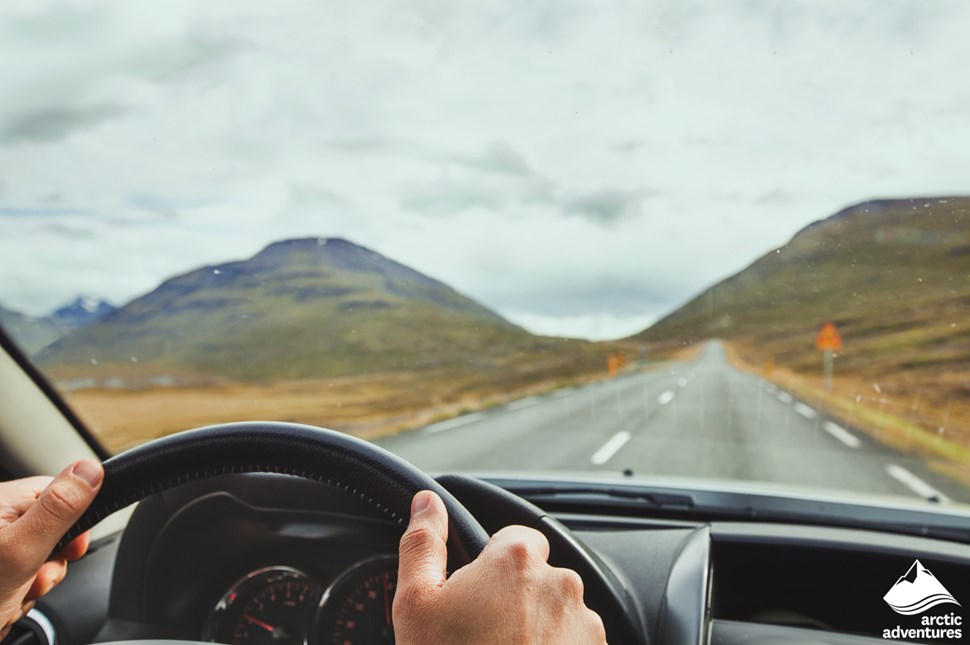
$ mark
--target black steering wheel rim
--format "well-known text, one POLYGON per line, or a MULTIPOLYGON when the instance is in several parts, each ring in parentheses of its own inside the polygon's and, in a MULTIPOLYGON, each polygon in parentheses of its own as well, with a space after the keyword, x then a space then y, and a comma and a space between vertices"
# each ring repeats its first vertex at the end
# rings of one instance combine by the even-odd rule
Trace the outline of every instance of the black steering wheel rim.
POLYGON ((342 433, 306 425, 275 422, 240 422, 214 425, 178 433, 146 443, 112 457, 104 462, 105 478, 96 499, 78 521, 60 540, 55 552, 112 513, 155 493, 189 482, 230 473, 262 472, 294 475, 344 489, 371 505, 388 519, 403 526, 409 520, 411 499, 419 490, 432 490, 442 498, 449 515, 449 555, 455 563, 464 564, 476 558, 488 541, 488 535, 473 515, 439 484, 412 465, 380 447, 342 433))

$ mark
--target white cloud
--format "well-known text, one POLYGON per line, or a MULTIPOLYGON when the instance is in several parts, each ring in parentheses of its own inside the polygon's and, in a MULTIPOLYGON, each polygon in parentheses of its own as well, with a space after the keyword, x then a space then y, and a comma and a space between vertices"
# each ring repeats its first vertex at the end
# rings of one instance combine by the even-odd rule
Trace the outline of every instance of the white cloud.
POLYGON ((962 2, 718 2, 654 2, 644 6, 588 0, 457 4, 434 0, 387 3, 180 2, 29 2, 0 4, 0 302, 38 313, 80 293, 96 293, 120 303, 198 265, 249 256, 271 241, 298 235, 343 236, 429 273, 536 331, 598 337, 635 331, 709 284, 739 269, 811 221, 869 197, 968 193, 969 91, 955 62, 970 57, 970 6, 962 2))

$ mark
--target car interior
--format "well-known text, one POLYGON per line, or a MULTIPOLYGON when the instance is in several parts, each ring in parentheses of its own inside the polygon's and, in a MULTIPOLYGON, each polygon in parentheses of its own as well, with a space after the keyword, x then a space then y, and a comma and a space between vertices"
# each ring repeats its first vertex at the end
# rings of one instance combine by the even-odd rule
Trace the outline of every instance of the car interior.
MULTIPOLYGON (((479 528, 489 532, 511 523, 533 526, 550 538, 552 563, 579 571, 585 581, 585 602, 602 616, 611 643, 883 643, 882 627, 889 618, 881 599, 897 572, 904 573, 915 557, 959 596, 970 579, 970 526, 965 518, 944 508, 896 510, 890 523, 877 522, 878 507, 821 499, 775 499, 732 490, 645 490, 628 482, 527 476, 494 478, 439 474, 436 481, 479 528)), ((246 424, 236 424, 244 439, 215 464, 208 449, 209 472, 192 472, 191 440, 180 448, 160 441, 141 447, 130 470, 118 470, 129 491, 102 491, 113 497, 88 522, 112 510, 114 514, 96 527, 90 553, 72 566, 70 576, 38 604, 6 642, 20 645, 139 641, 263 642, 268 630, 239 616, 253 600, 272 617, 271 598, 283 600, 283 587, 304 616, 306 643, 383 642, 384 605, 367 597, 372 587, 396 573, 396 546, 402 532, 401 516, 393 515, 394 494, 375 484, 375 475, 358 464, 344 470, 346 482, 328 481, 349 449, 338 450, 334 459, 306 457, 313 450, 303 446, 274 460, 264 444, 255 448, 266 463, 247 462, 246 424), (348 611, 372 621, 369 631, 341 632, 348 611), (132 513, 129 496, 140 500, 132 513)), ((102 450, 63 410, 52 390, 6 340, 2 366, 4 468, 7 478, 31 472, 51 472, 74 458, 103 456, 102 450)), ((254 436, 298 434, 304 427, 281 424, 254 436)), ((436 485, 398 473, 402 486, 436 485)), ((111 464, 127 458, 122 454, 108 460, 106 482, 113 482, 111 464)), ((460 546, 450 551, 460 567, 460 546)), ((357 441, 368 454, 376 449, 357 441)))

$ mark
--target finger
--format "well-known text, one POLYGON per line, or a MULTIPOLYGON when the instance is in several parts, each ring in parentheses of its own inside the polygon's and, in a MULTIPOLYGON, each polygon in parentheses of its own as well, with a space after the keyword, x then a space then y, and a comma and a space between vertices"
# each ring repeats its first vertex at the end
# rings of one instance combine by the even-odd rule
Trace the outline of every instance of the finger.
POLYGON ((19 564, 25 572, 36 570, 43 564, 58 541, 79 518, 95 497, 103 479, 103 470, 100 464, 90 460, 80 460, 58 474, 33 505, 15 522, 7 527, 12 536, 20 542, 22 550, 19 564))
POLYGON ((45 595, 65 578, 67 570, 67 562, 62 559, 56 559, 44 564, 39 570, 25 597, 25 601, 32 601, 45 595))
POLYGON ((549 543, 545 536, 537 530, 518 525, 512 525, 503 528, 493 535, 486 546, 483 554, 487 553, 489 557, 497 557, 510 558, 517 565, 533 562, 547 562, 549 555, 549 543))
POLYGON ((410 524, 400 540, 399 574, 399 586, 439 587, 445 582, 446 576, 448 521, 447 510, 439 497, 431 491, 421 491, 415 495, 412 501, 410 524))
POLYGON ((10 516, 4 518, 9 522, 13 522, 23 514, 36 500, 53 479, 48 476, 35 476, 4 482, 0 488, 0 507, 5 506, 9 509, 10 516))
POLYGON ((90 543, 90 532, 86 532, 70 542, 57 556, 71 562, 79 559, 86 553, 90 543))

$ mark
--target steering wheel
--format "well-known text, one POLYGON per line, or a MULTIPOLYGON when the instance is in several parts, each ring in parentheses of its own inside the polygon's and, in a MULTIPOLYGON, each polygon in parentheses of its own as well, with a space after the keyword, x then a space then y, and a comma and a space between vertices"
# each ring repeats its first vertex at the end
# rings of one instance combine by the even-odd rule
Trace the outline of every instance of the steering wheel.
POLYGON ((488 540, 488 535, 475 518, 442 486, 407 462, 379 447, 342 433, 305 425, 271 422, 246 422, 216 425, 174 434, 136 447, 106 460, 103 465, 105 473, 102 487, 93 503, 55 547, 55 554, 72 540, 110 514, 155 493, 189 482, 223 474, 255 472, 287 474, 317 481, 343 489, 358 497, 398 524, 405 525, 409 519, 411 498, 420 490, 432 490, 442 498, 449 515, 448 555, 458 566, 469 563, 481 552, 488 540))
MULTIPOLYGON (((551 563, 575 569, 586 582, 588 603, 614 628, 610 638, 617 642, 637 642, 639 631, 632 618, 637 613, 621 582, 562 525, 531 504, 503 490, 479 480, 455 476, 441 477, 441 484, 397 456, 377 446, 342 433, 305 425, 274 422, 242 422, 210 426, 174 434, 139 446, 104 461, 104 484, 93 503, 55 547, 55 554, 75 538, 112 513, 156 493, 187 483, 224 474, 257 472, 293 475, 345 489, 402 527, 409 521, 411 499, 420 490, 432 490, 442 498, 449 515, 448 559, 451 570, 473 561, 481 552, 490 537, 475 516, 481 517, 493 532, 510 523, 526 524, 544 533, 551 543, 551 563), (449 490, 456 494, 475 511, 474 515, 449 490)), ((123 641, 131 645, 163 645, 163 640, 123 641)))

